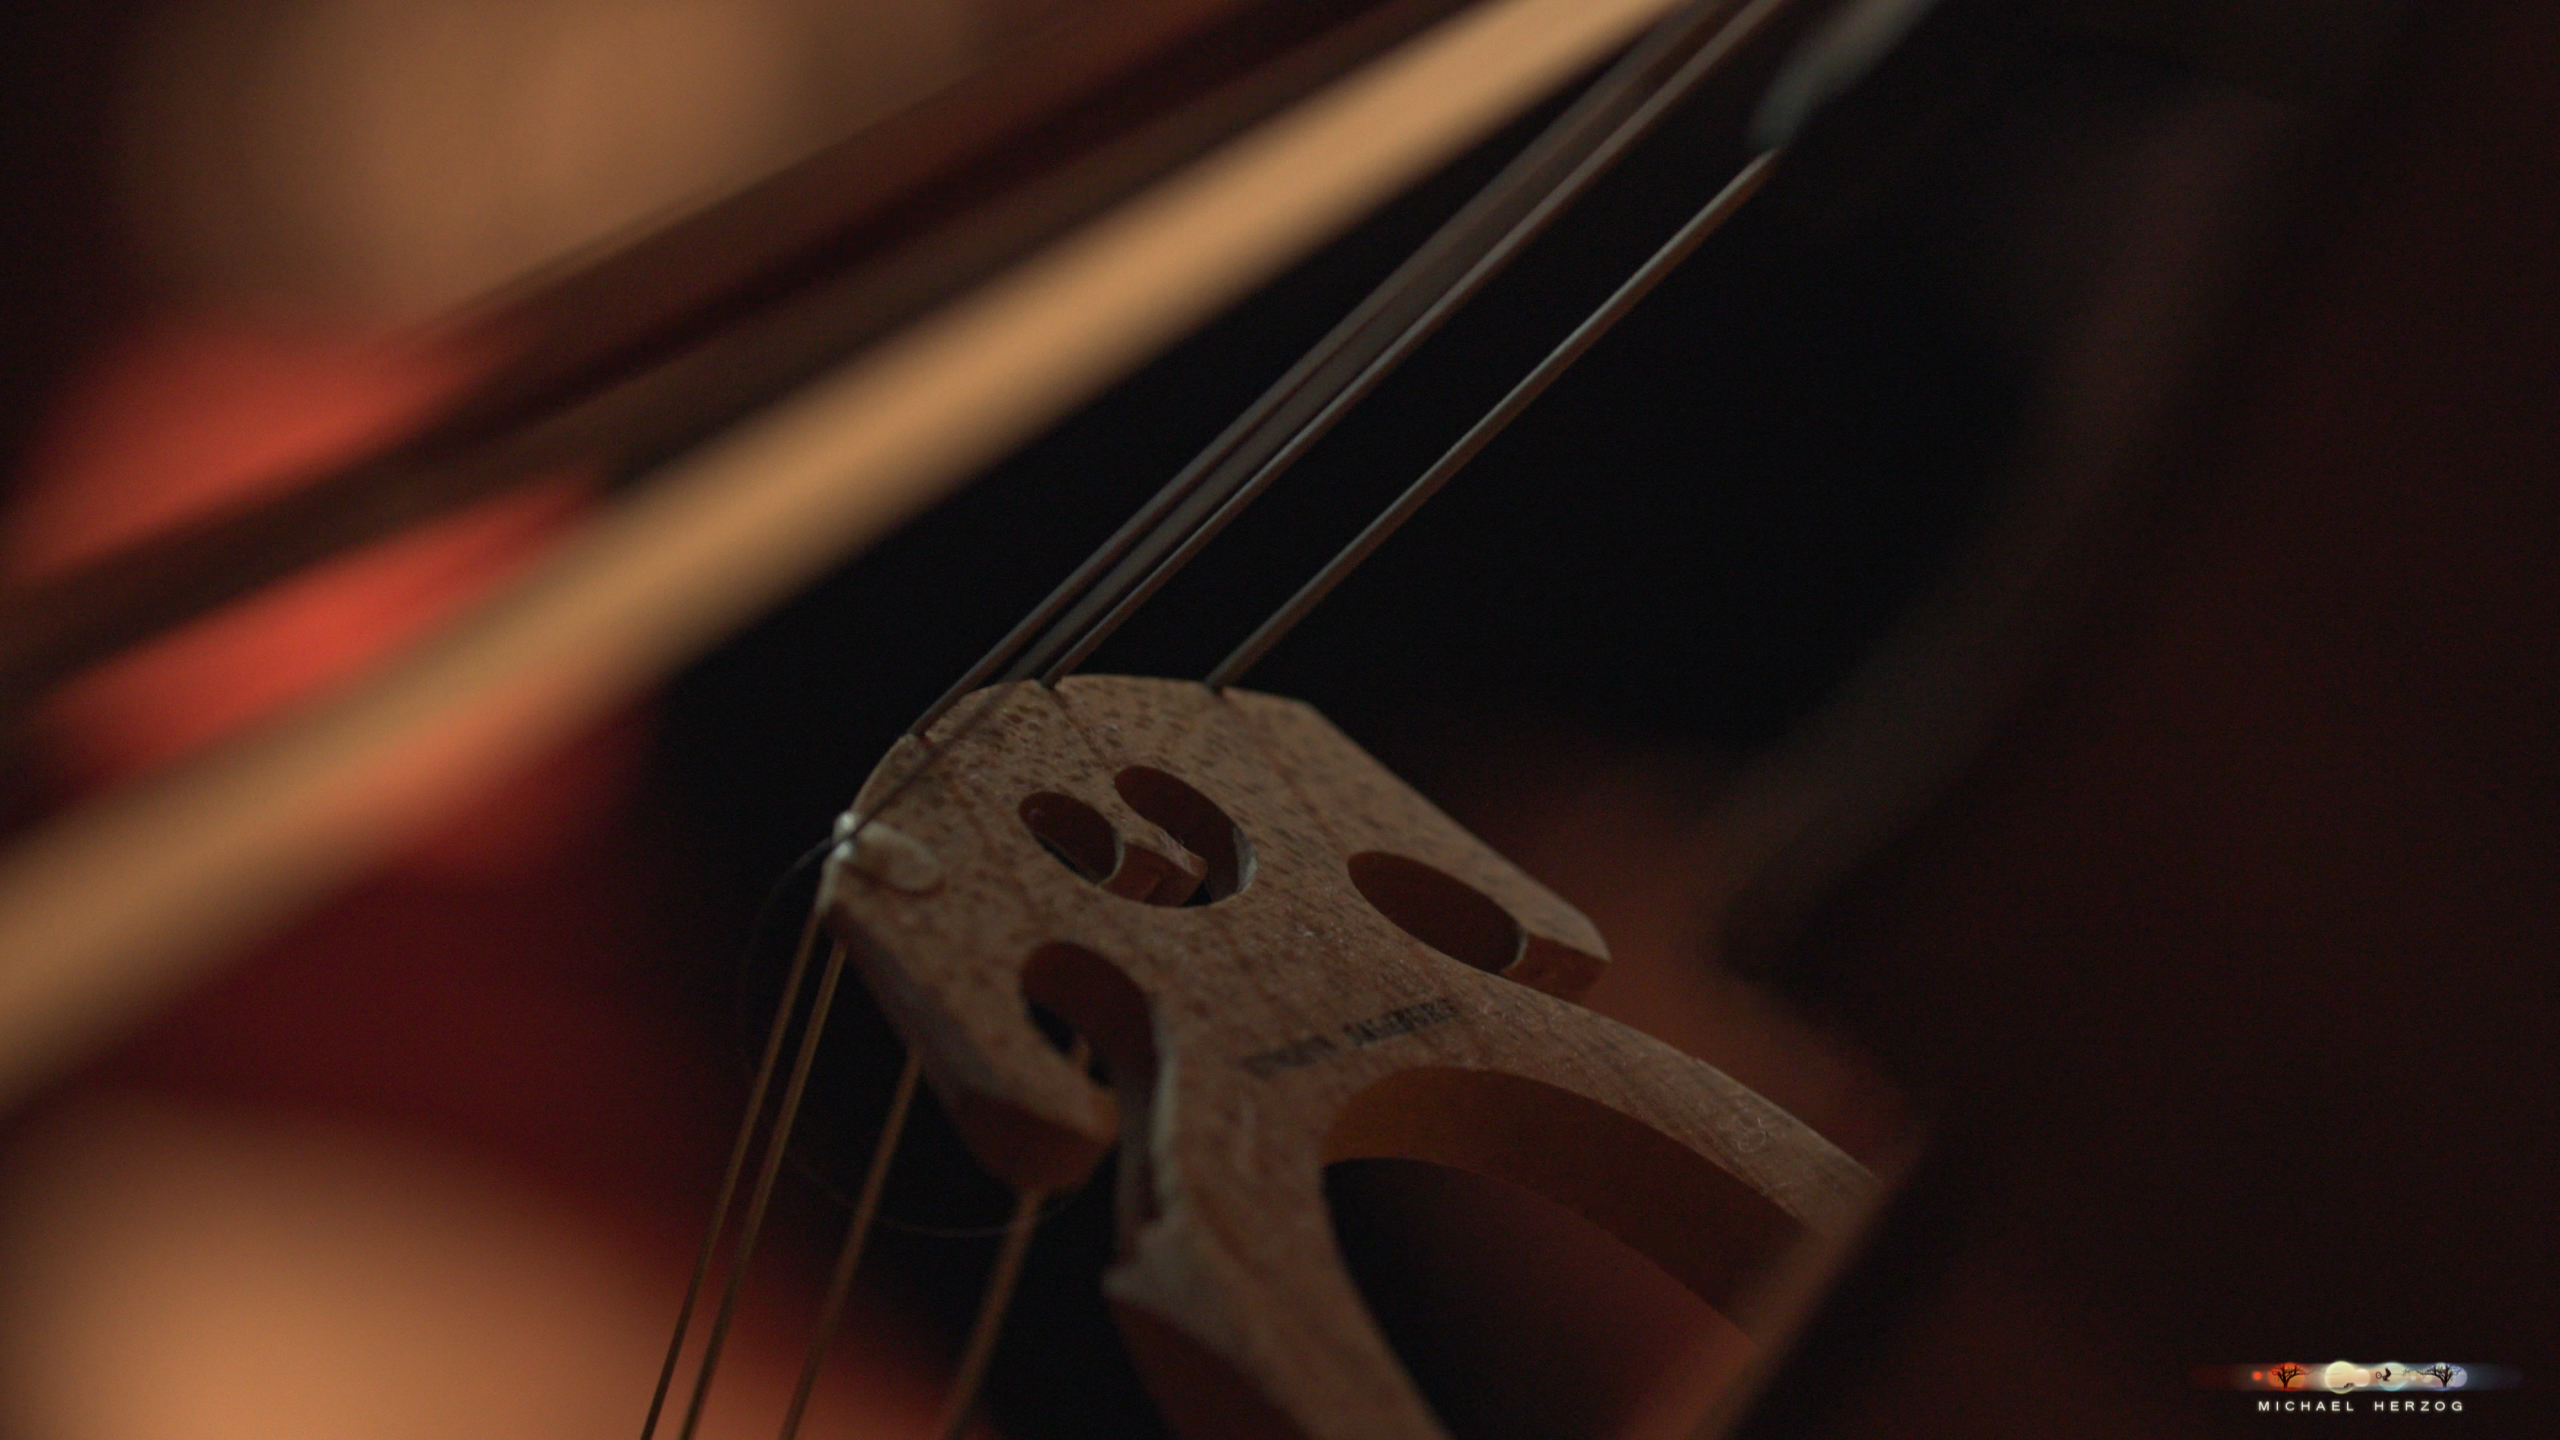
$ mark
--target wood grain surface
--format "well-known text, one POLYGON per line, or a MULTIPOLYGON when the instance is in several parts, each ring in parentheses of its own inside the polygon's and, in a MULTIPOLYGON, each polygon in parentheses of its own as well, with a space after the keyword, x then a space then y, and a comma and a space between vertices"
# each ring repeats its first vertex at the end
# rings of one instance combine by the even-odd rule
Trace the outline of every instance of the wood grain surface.
POLYGON ((1347 1159, 1421 1159, 1513 1182, 1565 1204, 1642 1252, 1750 1333, 1768 1318, 1759 1302, 1800 1240, 1853 1227, 1875 1187, 1857 1163, 1775 1106, 1705 1063, 1570 1003, 1606 963, 1591 924, 1406 787, 1306 705, 1154 678, 1077 677, 980 692, 923 739, 903 740, 872 777, 830 871, 831 917, 984 1165, 1022 1187, 1068 1186, 1119 1143, 1121 1252, 1104 1286, 1158 1397, 1183 1433, 1425 1438, 1445 1434, 1370 1322, 1334 1243, 1322 1186, 1325 1165, 1347 1159), (1035 1003, 1086 1036, 1109 1079, 1091 1080, 1034 1018, 1035 1003))

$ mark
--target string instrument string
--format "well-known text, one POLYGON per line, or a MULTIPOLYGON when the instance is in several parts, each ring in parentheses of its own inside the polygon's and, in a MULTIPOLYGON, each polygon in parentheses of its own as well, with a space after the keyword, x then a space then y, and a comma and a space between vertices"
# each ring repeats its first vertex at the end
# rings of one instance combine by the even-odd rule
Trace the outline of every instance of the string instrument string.
MULTIPOLYGON (((847 960, 847 947, 839 940, 832 944, 800 1033, 790 1075, 766 1138, 753 1189, 739 1232, 718 1307, 708 1331, 678 1436, 687 1440, 697 1431, 743 1292, 745 1279, 768 1217, 779 1173, 804 1101, 807 1084, 847 960)), ((806 957, 826 913, 822 895, 805 926, 795 969, 805 970, 806 957)), ((759 1072, 759 1083, 768 1080, 780 1047, 772 1047, 759 1072)), ((681 1328, 670 1342, 670 1369, 686 1338, 681 1328)), ((653 1433, 662 1407, 653 1407, 643 1439, 653 1433)), ((785 994, 780 1029, 794 1005, 796 994, 785 994)), ((750 1110, 742 1129, 750 1134, 755 1128, 756 1115, 750 1110)), ((720 1231, 711 1230, 714 1243, 720 1231)))
POLYGON ((1753 0, 1736 11, 1724 3, 1691 4, 1661 23, 1311 349, 919 717, 908 733, 921 734, 963 697, 993 683, 1037 677, 1051 684, 1077 668, 1149 598, 1503 270, 1581 196, 1794 1, 1753 0))
MULTIPOLYGON (((1364 366, 1260 466, 1238 479, 1226 496, 1211 504, 1196 496, 1188 508, 1198 517, 1185 532, 1160 538, 1152 565, 1133 555, 1115 569, 1112 584, 1077 608, 1091 617, 1076 636, 1045 639, 1024 668, 1050 684, 1070 674, 1285 471, 1374 390, 1411 354, 1589 187, 1786 5, 1789 0, 1757 0, 1717 29, 1711 41, 1656 91, 1440 297, 1364 366)), ((1061 628, 1079 618, 1071 613, 1061 628)))
POLYGON ((480 607, 340 692, 39 825, 0 857, 0 1087, 23 1094, 218 961, 279 928, 485 787, 527 766, 959 482, 1012 449, 1476 141, 1636 41, 1676 0, 1482 0, 1147 185, 1140 193, 863 349, 738 425, 661 466, 480 607))
MULTIPOLYGON (((837 1257, 832 1269, 818 1318, 778 1440, 795 1440, 815 1386, 842 1319, 855 1274, 880 1208, 885 1186, 912 1105, 922 1069, 919 1054, 910 1048, 906 1054, 837 1257)), ((1011 1228, 1024 1228, 1017 1213, 1011 1228)))
MULTIPOLYGON (((1048 1191, 1036 1186, 1019 1189, 1015 1204, 955 1372, 936 1433, 936 1440, 956 1440, 973 1412, 1039 1220, 1048 1191)), ((1089 1041, 1079 1033, 1069 1047, 1069 1063, 1081 1071, 1090 1059, 1089 1041)))
POLYGON ((1660 283, 1761 186, 1780 152, 1769 150, 1754 157, 1598 307, 1582 321, 1387 507, 1205 677, 1207 687, 1220 690, 1236 682, 1397 530, 1660 283))
MULTIPOLYGON (((1692 4, 1659 24, 1093 552, 907 728, 918 739, 971 695, 1035 676, 1047 685, 1072 672, 1177 572, 1614 165, 1790 3, 1756 0, 1736 11, 1717 3, 1692 4)), ((1207 684, 1220 689, 1241 677, 1760 188, 1779 152, 1763 148, 1391 503, 1209 673, 1207 684)), ((804 1022, 794 1072, 769 1131, 719 1310, 696 1371, 680 1440, 693 1437, 797 1114, 845 952, 837 946, 804 1022)), ((910 1050, 878 1135, 781 1433, 794 1440, 843 1312, 916 1091, 921 1065, 910 1050)), ((947 1399, 938 1434, 950 1440, 970 1416, 1046 1194, 1019 1192, 947 1399)), ((803 942, 751 1090, 750 1105, 658 1386, 661 1399, 671 1385, 696 1300, 718 1245, 806 971, 803 942)), ((838 823, 838 854, 860 847, 870 828, 998 708, 994 696, 923 746, 920 761, 863 811, 838 823)), ((641 1435, 651 1440, 663 1405, 654 1401, 641 1435)))
POLYGON ((719 1238, 725 1233, 731 1207, 757 1133, 777 1060, 791 1033, 790 1023, 821 921, 822 911, 814 905, 801 929, 779 1003, 772 1019, 737 1131, 725 1165, 704 1238, 679 1305, 670 1341, 653 1389, 642 1430, 643 1440, 655 1434, 678 1367, 695 1311, 717 1258, 719 1238))

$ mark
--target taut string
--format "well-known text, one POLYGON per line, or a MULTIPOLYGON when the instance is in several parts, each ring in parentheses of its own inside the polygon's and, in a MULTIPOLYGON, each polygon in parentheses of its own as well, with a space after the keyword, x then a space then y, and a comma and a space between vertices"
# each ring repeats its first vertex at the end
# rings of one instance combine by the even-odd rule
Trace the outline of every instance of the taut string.
POLYGON ((802 929, 726 1164, 706 1232, 685 1291, 643 1424, 640 1440, 653 1440, 674 1380, 695 1311, 714 1264, 738 1186, 757 1133, 770 1083, 788 1034, 824 910, 814 906, 802 929))
POLYGON ((1016 1287, 1046 1192, 1032 1187, 1018 1192, 1015 1209, 981 1298, 981 1302, 936 1431, 936 1440, 957 1440, 973 1411, 1016 1287))
POLYGON ((795 1440, 827 1352, 832 1346, 869 1233, 880 1209, 883 1190, 908 1116, 911 1111, 921 1071, 919 1056, 911 1048, 907 1053, 826 1291, 819 1318, 778 1440, 795 1440))
POLYGON ((1209 688, 1221 689, 1234 683, 1517 417, 1690 254, 1759 188, 1779 152, 1771 150, 1754 157, 1600 306, 1586 318, 1379 515, 1204 679, 1209 688))
MULTIPOLYGON (((1642 103, 1597 141, 1537 202, 1413 320, 1397 332, 1263 462, 1249 471, 1234 462, 1223 468, 1235 477, 1222 494, 1196 493, 1145 550, 1122 559, 1100 590, 1084 598, 1016 667, 1051 684, 1071 673, 1298 459, 1375 389, 1461 306, 1485 286, 1565 209, 1791 0, 1757 0, 1714 29, 1704 46, 1645 96, 1642 103)), ((1442 233, 1470 218, 1463 211, 1442 233)))
MULTIPOLYGON (((1661 23, 1096 550, 908 727, 918 739, 971 694, 1021 678, 1053 683, 1082 663, 1138 608, 1610 168, 1791 1, 1755 0, 1732 13, 1718 0, 1701 0, 1661 23)), ((1777 152, 1759 154, 1378 517, 1209 675, 1213 689, 1237 679, 1758 189, 1777 152)), ((771 1126, 722 1296, 694 1382, 679 1440, 693 1439, 764 1220, 846 954, 838 942, 818 983, 789 1081, 771 1126)), ((910 1051, 836 1263, 781 1435, 795 1440, 825 1355, 835 1336, 914 1094, 920 1063, 910 1051)), ((1046 1196, 1036 1188, 1019 1192, 941 1418, 940 1440, 953 1440, 970 1417, 1046 1196)), ((696 1304, 709 1275, 826 902, 821 892, 791 975, 641 1440, 652 1440, 696 1304)), ((920 759, 867 810, 839 822, 838 845, 851 845, 999 708, 995 695, 924 746, 920 759)))
POLYGON ((1481 190, 916 719, 908 733, 922 735, 964 696, 991 684, 1036 677, 1052 681, 1073 669, 1202 546, 1326 433, 1556 218, 1792 0, 1754 0, 1734 14, 1725 0, 1698 0, 1661 22, 1481 190))
MULTIPOLYGON (((1035 1186, 1018 1190, 1015 1205, 990 1273, 937 1427, 936 1440, 957 1440, 975 1408, 1002 1326, 1018 1284, 1028 1248, 1049 1192, 1035 1186)), ((1089 1040, 1078 1033, 1069 1051, 1068 1062, 1080 1071, 1090 1060, 1089 1040)))
MULTIPOLYGON (((801 1033, 792 1069, 758 1165, 755 1185, 741 1228, 735 1252, 692 1387, 678 1440, 694 1440, 744 1287, 745 1278, 769 1211, 775 1186, 847 958, 847 947, 840 941, 832 945, 801 1033)), ((824 886, 818 904, 814 906, 803 936, 812 938, 826 911, 824 886)))

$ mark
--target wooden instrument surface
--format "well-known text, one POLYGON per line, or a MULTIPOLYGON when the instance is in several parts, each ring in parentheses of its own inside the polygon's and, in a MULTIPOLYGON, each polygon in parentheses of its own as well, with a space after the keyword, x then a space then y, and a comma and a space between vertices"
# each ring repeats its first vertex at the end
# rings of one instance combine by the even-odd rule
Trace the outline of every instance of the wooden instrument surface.
MULTIPOLYGON (((1940 1116, 1933 1158, 1742 1434, 2262 1434, 2268 1419, 2190 1382, 2196 1366, 2420 1351, 2523 1367, 2527 1389, 2472 1397, 2466 1433, 2544 1433, 2552 1363, 2547 995, 2553 918, 2550 434, 2556 34, 2525 7, 2441 6, 2369 69, 2251 40, 2308 24, 2298 6, 2087 5, 2049 33, 2015 7, 1949 5, 1928 68, 1889 70, 1839 125, 1869 153, 1820 198, 1781 187, 1735 285, 1822 313, 1821 298, 1920 299, 1867 353, 1823 349, 1705 285, 1668 305, 1810 360, 1784 384, 1696 404, 1629 364, 1597 378, 1450 535, 1526 513, 1545 545, 1390 572, 1271 687, 1303 690, 1595 916, 1607 897, 1694 998, 1741 960, 1854 1034, 1940 1116), (1943 591, 1903 570, 1891 545, 1830 560, 1921 621, 1791 629, 1745 606, 1725 631, 1676 623, 1723 602, 1668 578, 1773 552, 1710 543, 1756 502, 1684 485, 1698 437, 1627 444, 1604 391, 1651 415, 1783 415, 1827 375, 1948 415, 1981 443, 1840 449, 1842 468, 1923 475, 1946 507, 1894 512, 1928 555, 1991 554, 1943 591), (1798 651, 1887 662, 1750 671, 1755 697, 1813 697, 1701 722, 1716 657, 1798 651), (1634 775, 1608 802, 1545 804, 1593 736, 1634 775), (1541 509, 1518 479, 1609 454, 1646 484, 1579 483, 1541 509), (1524 612, 1555 618, 1552 645, 1469 652, 1467 634, 1524 612), (1987 496, 1992 541, 2065 535, 2005 572, 1966 506, 1987 496), (1488 675, 1543 716, 1489 736, 1488 675), (1413 643, 1351 644, 1380 615, 1421 617, 1413 643), (1821 719, 1772 752, 1753 721, 1821 719), (1657 812, 1711 817, 1677 843, 1657 812), (1733 753, 1775 756, 1730 787, 1733 753), (2324 98, 2324 74, 2382 77, 2324 98), (1679 745, 1727 758, 1653 766, 1679 745)), ((686 838, 610 835, 550 891, 378 881, 120 1048, 22 1123, 11 1174, 105 1175, 127 1198, 183 1189, 65 1146, 50 1118, 99 1087, 387 1125, 569 1193, 697 1191, 718 1074, 662 1021, 726 1004, 628 957, 723 950, 632 899, 687 854, 763 881, 870 763, 846 733, 889 731, 946 674, 913 608, 891 611, 865 673, 842 673, 832 606, 867 615, 951 553, 988 555, 957 607, 1008 608, 999 581, 1058 510, 1003 505, 1035 479, 1135 453, 1142 471, 1192 438, 1095 439, 1088 422, 826 589, 686 682, 667 722, 678 737, 725 731, 746 757, 680 762, 709 802, 668 807, 686 838), (695 1102, 574 1059, 647 1050, 694 1065, 695 1102), (576 979, 552 983, 491 934, 580 959, 576 979), (406 957, 406 977, 353 977, 343 953, 406 957), (531 1039, 487 1018, 495 995, 551 1031, 531 1039), (812 768, 745 777, 788 751, 812 768), (762 670, 764 709, 733 699, 762 670), (414 1054, 429 1025, 460 1043, 414 1054)), ((213 1160, 165 1172, 279 1232, 312 1194, 485 1198, 382 1155, 284 1196, 213 1160)), ((47 336, 101 323, 50 289, 106 263, 64 218, 17 261, 31 321, 14 354, 55 367, 47 336)), ((1006 987, 1003 1041, 1085 1156, 1125 1119, 1041 1041, 1006 987)), ((1216 925, 1217 905, 1154 914, 1023 845, 1018 795, 989 811, 1059 914, 1216 925)), ((611 1269, 592 1242, 639 1207, 520 1234, 508 1255, 564 1295, 611 1269)), ((1440 996, 1386 985, 1254 1040, 1283 1086, 1320 1083, 1291 1046, 1440 996)), ((191 1156, 269 1154, 254 1123, 144 1105, 130 1124, 191 1156)), ((1797 442, 1926 428, 1806 399, 1797 442)), ((886 1367, 862 1394, 921 1433, 925 1366, 886 1367)), ((1122 835, 1155 839, 1104 767, 1067 786, 1122 835)), ((1219 383, 1196 349, 1124 392, 1195 398, 1219 383)), ((1222 613, 1203 590, 1114 664, 1182 654, 1186 618, 1222 613)), ((1352 1062, 1459 1042, 1455 1027, 1402 1022, 1352 1062)), ((1357 277, 1312 283, 1244 316, 1285 352, 1296 298, 1357 277)), ((998 1416, 1035 1434, 1050 1379, 1002 1393, 998 1416)), ((413 1350, 429 1386, 467 1368, 429 1326, 413 1350)), ((403 1278, 478 1276, 466 1254, 418 1251, 403 1278)), ((115 1212, 183 1237, 194 1212, 135 1199, 115 1212)), ((1547 1001, 1469 968, 1463 985, 1543 1017, 1547 1001)), ((914 1293, 964 1288, 948 1260, 907 1258, 914 1293)), ((359 1256, 307 1221, 277 1249, 359 1256)), ((36 6, 21 16, 76 52, 80 25, 36 6)), ((605 1316, 646 1310, 669 1280, 612 1294, 605 1316)), ((1192 869, 1171 844, 1148 889, 1192 869)), ((31 1193, 76 1219, 80 1192, 31 1193)))
POLYGON ((1773 1330, 1768 1293, 1809 1234, 1846 1237, 1873 1202, 1874 1182, 1837 1147, 1709 1065, 1568 1002, 1597 982, 1607 955, 1590 923, 1456 826, 1301 703, 1172 681, 1082 676, 982 694, 889 755, 853 809, 857 828, 830 868, 828 909, 976 1155, 1006 1181, 1045 1190, 1076 1183, 1119 1141, 1119 1256, 1102 1283, 1177 1425, 1226 1434, 1235 1415, 1269 1407, 1309 1438, 1446 1434, 1371 1326, 1334 1240, 1321 1182, 1327 1164, 1370 1157, 1428 1161, 1521 1185, 1582 1214, 1642 1252, 1749 1333, 1773 1330), (1107 1099, 1032 1025, 1038 1003, 1088 1037, 1114 1079, 1107 1099))

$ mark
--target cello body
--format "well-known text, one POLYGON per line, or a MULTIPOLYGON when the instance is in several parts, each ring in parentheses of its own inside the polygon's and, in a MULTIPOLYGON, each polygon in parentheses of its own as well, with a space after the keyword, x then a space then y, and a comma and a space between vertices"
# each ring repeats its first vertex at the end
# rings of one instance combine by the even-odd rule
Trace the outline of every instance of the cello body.
MULTIPOLYGON (((2459 6, 2389 33, 2405 47, 2318 64, 2224 24, 2118 6, 2040 26, 2011 9, 1954 6, 1803 145, 1755 217, 1578 389, 1486 462, 1485 487, 1274 659, 1270 688, 1301 694, 1501 842, 1589 812, 1521 802, 1528 754, 1569 794, 1596 774, 1672 791, 1710 836, 1627 914, 1671 916, 1668 974, 1748 974, 1822 1016, 1937 1116, 1928 1160, 1744 1434, 2237 1431, 2263 1422, 2190 1371, 2288 1358, 2548 1364, 2538 1212, 2537 955, 2550 941, 2547 579, 2550 501, 2537 490, 2550 366, 2541 102, 2554 40, 2536 19, 2459 6), (2377 1162, 2334 1142, 2380 1130, 2396 1152, 2377 1162), (1742 569, 1762 598, 1700 579, 1742 569)), ((1421 197, 1293 276, 686 678, 669 704, 675 813, 697 828, 703 872, 759 885, 861 780, 873 752, 1018 599, 1001 585, 929 585, 959 562, 1030 584, 1088 537, 1040 531, 1045 486, 1084 483, 1089 527, 1182 454, 1319 326, 1307 296, 1352 294, 1447 201, 1421 197), (869 650, 810 675, 849 626, 869 650)), ((1450 348, 1487 366, 1421 373, 1330 474, 1402 474, 1431 414, 1463 414, 1531 342, 1488 320, 1450 348)), ((1169 595, 1169 619, 1131 634, 1110 668, 1183 674, 1204 632, 1262 607, 1276 581, 1245 564, 1169 595)), ((2532 1391, 2470 1399, 2483 1423, 2529 1423, 2532 1391)), ((1096 1331, 1100 1315, 1034 1297, 1029 1324, 1096 1331)), ((1039 1409, 998 1368, 996 1414, 1022 1428, 1039 1409)), ((874 1095, 854 1079, 835 1112, 851 1130, 874 1095)), ((904 1273, 955 1286, 946 1262, 909 1258, 904 1273)), ((1562 259, 1520 290, 1570 292, 1562 259)), ((1612 220, 1677 205, 1618 196, 1612 220)))

